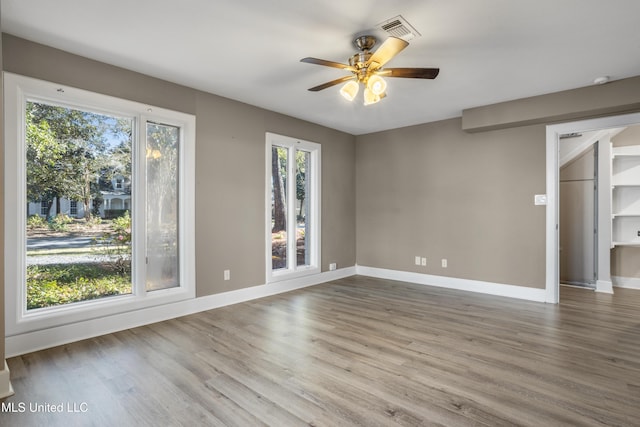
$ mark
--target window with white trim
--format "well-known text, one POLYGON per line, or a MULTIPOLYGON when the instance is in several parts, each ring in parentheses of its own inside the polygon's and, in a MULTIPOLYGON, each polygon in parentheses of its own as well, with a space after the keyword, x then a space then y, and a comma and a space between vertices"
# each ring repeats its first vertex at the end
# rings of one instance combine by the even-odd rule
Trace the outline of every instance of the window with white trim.
POLYGON ((270 133, 266 134, 266 244, 267 260, 266 258, 267 281, 272 282, 320 272, 320 162, 321 148, 320 144, 270 133))
MULTIPOLYGON (((6 255, 5 283, 8 336, 178 301, 195 297, 194 195, 195 119, 192 115, 94 93, 5 72, 5 141, 12 141, 5 145, 5 250, 6 255), (64 232, 52 236, 57 252, 26 231, 26 202, 40 200, 43 208, 64 199, 71 201, 70 209, 77 212, 77 204, 83 204, 88 230, 96 224, 103 228, 96 238, 65 242, 64 232), (115 175, 131 183, 131 195, 115 195, 108 183, 115 175), (95 208, 108 199, 113 203, 112 218, 95 208), (60 267, 82 286, 71 288, 59 272, 60 267), (71 256, 58 249, 74 246, 71 256), (46 276, 48 283, 44 288, 37 280, 46 276), (91 221, 92 217, 103 215, 100 221, 91 221)), ((54 215, 50 223, 64 230, 64 215, 58 221, 54 215)))

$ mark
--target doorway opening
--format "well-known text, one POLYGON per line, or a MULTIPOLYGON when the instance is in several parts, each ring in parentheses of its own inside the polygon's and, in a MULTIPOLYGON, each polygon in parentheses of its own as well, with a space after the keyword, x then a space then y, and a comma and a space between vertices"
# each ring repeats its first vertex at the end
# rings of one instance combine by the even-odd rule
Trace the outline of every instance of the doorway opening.
MULTIPOLYGON (((597 199, 599 215, 596 215, 595 225, 598 231, 596 239, 597 244, 595 269, 596 273, 596 291, 612 293, 611 270, 611 251, 614 241, 612 234, 613 230, 611 188, 611 145, 607 139, 612 130, 640 124, 640 113, 631 114, 593 119, 547 126, 546 135, 546 182, 547 196, 546 219, 546 302, 553 303, 559 303, 560 269, 560 142, 562 135, 578 134, 586 132, 594 132, 595 141, 599 141, 598 150, 598 161, 599 181, 601 190, 597 199)), ((629 246, 639 246, 640 242, 632 241, 629 246)))
POLYGON ((593 143, 583 134, 561 135, 560 142, 560 161, 559 187, 560 231, 559 235, 560 279, 560 284, 596 289, 597 272, 598 222, 598 143, 593 143), (571 148, 575 154, 571 156, 564 155, 571 148))

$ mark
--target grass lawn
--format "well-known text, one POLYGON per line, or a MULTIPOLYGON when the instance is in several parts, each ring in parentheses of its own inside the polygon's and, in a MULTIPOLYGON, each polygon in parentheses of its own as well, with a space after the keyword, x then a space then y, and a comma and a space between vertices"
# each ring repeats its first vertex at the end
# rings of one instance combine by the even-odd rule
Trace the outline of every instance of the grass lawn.
POLYGON ((83 219, 67 219, 59 228, 51 229, 50 225, 41 220, 42 224, 33 224, 27 227, 27 239, 46 239, 45 243, 55 243, 59 246, 27 251, 27 257, 33 257, 31 265, 27 265, 26 277, 27 297, 27 310, 61 305, 113 296, 131 294, 132 290, 131 282, 130 239, 131 226, 130 217, 128 213, 121 217, 111 220, 87 222, 83 219), (91 244, 69 245, 65 247, 65 240, 71 240, 77 237, 90 238, 91 244), (56 260, 57 264, 50 264, 39 258, 46 258, 51 256, 58 256, 68 261, 56 260))
POLYGON ((117 295, 131 294, 131 276, 114 271, 113 266, 107 263, 84 263, 82 264, 67 264, 33 265, 27 267, 27 309, 32 309, 59 305, 117 295))

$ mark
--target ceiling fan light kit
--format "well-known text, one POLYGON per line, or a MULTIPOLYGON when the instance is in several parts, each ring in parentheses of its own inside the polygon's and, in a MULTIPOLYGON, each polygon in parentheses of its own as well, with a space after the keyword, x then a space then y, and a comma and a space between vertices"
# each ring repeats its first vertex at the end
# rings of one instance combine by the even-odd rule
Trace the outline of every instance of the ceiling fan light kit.
POLYGON ((385 93, 387 85, 386 81, 378 75, 375 74, 368 78, 367 84, 367 88, 373 92, 374 94, 379 96, 385 93))
POLYGON ((374 104, 380 101, 381 97, 372 92, 369 88, 365 88, 364 93, 364 104, 365 106, 369 105, 374 104))
POLYGON ((389 77, 433 79, 439 74, 439 68, 382 68, 386 63, 408 46, 408 42, 397 37, 390 37, 372 54, 371 50, 377 42, 374 36, 366 35, 355 38, 354 43, 360 51, 349 58, 349 65, 310 57, 302 58, 301 62, 343 69, 351 72, 352 76, 347 76, 310 88, 309 91, 319 91, 338 84, 346 82, 340 90, 340 94, 347 100, 352 101, 357 96, 360 82, 364 85, 364 105, 370 105, 378 102, 386 96, 387 83, 381 76, 389 77))
POLYGON ((354 80, 350 80, 340 89, 340 93, 343 97, 349 101, 353 101, 359 91, 359 84, 354 80))

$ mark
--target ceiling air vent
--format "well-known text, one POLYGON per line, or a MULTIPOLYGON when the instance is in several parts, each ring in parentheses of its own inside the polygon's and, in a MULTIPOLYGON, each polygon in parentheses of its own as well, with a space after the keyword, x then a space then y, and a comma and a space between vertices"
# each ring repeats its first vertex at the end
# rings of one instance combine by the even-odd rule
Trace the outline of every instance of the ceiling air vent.
POLYGON ((398 15, 379 24, 375 27, 384 31, 391 36, 397 37, 407 41, 420 36, 420 33, 414 28, 400 15, 398 15))

